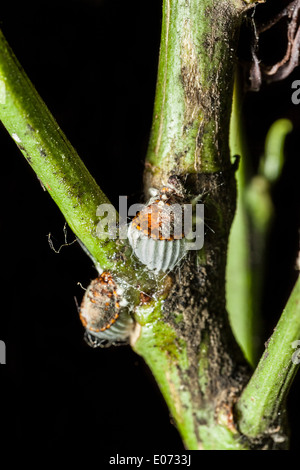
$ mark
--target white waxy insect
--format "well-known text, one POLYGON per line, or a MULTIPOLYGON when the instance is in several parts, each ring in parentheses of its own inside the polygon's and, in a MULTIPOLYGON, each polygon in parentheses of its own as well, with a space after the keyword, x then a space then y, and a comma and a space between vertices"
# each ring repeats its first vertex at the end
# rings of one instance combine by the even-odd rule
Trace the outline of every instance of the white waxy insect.
POLYGON ((100 276, 93 280, 88 287, 84 296, 80 309, 80 318, 82 323, 86 330, 86 339, 89 344, 94 347, 100 346, 104 344, 112 344, 120 342, 125 342, 131 334, 134 324, 133 320, 126 308, 127 301, 121 299, 122 289, 118 288, 111 274, 107 272, 103 272, 100 276))
POLYGON ((171 176, 168 181, 168 184, 159 191, 151 189, 152 196, 144 209, 137 213, 137 214, 131 222, 128 229, 128 240, 137 258, 150 270, 157 274, 161 271, 166 272, 171 271, 186 254, 186 242, 183 230, 183 210, 184 194, 181 182, 176 176, 171 176))

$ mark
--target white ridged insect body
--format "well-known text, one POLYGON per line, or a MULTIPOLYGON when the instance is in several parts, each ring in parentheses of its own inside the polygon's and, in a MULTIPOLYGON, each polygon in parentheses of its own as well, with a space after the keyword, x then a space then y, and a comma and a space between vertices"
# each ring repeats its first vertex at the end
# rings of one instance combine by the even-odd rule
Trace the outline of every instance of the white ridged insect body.
POLYGON ((186 250, 185 239, 171 240, 173 241, 165 240, 158 240, 147 237, 146 235, 140 232, 135 227, 129 226, 128 236, 129 240, 135 254, 139 260, 151 270, 157 273, 161 271, 165 272, 173 270, 176 265, 185 254, 186 250))
POLYGON ((135 254, 141 263, 147 266, 148 269, 156 273, 171 271, 186 254, 186 241, 183 231, 183 208, 184 194, 182 186, 178 178, 174 176, 169 178, 168 185, 164 186, 159 192, 155 190, 151 190, 153 195, 144 209, 139 212, 134 218, 130 224, 128 230, 128 240, 135 254))
POLYGON ((118 288, 111 274, 107 272, 103 272, 102 274, 91 282, 87 289, 81 304, 80 313, 80 318, 82 323, 86 330, 86 338, 89 344, 95 347, 100 346, 104 342, 113 343, 124 342, 130 336, 134 323, 126 308, 126 302, 121 297, 122 293, 122 289, 118 288))
POLYGON ((94 332, 86 329, 85 335, 85 339, 88 344, 92 347, 100 347, 112 345, 115 345, 119 343, 126 343, 131 333, 133 328, 134 322, 131 316, 127 313, 123 312, 119 317, 117 321, 110 328, 105 330, 101 332, 94 332))

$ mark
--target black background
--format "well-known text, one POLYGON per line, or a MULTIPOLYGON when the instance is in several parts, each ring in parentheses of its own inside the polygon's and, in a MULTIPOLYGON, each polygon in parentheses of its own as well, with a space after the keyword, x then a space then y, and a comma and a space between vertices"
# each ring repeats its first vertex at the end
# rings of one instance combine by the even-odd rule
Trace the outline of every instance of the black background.
MULTIPOLYGON (((1 245, 2 251, 0 337, 7 344, 7 365, 1 368, 1 423, 8 445, 37 446, 50 452, 70 449, 76 453, 107 451, 183 451, 183 446, 155 383, 144 362, 127 347, 93 350, 83 342, 83 329, 78 318, 74 296, 80 301, 84 291, 76 283, 86 286, 97 273, 76 242, 56 255, 48 246, 47 235, 51 232, 56 249, 64 242, 63 231, 64 219, 5 130, 0 127, 1 179, 1 245)), ((119 195, 127 195, 136 203, 141 197, 143 164, 151 124, 157 67, 161 21, 161 0, 127 2, 119 0, 55 0, 39 2, 29 1, 0 2, 0 26, 23 67, 90 171, 113 203, 117 205, 119 195)), ((299 204, 299 107, 291 103, 291 82, 300 78, 299 68, 283 82, 266 86, 258 93, 248 93, 244 105, 247 131, 253 158, 256 163, 263 151, 264 137, 271 123, 278 118, 287 117, 293 120, 294 132, 288 136, 286 146, 286 162, 281 180, 274 189, 276 216, 273 233, 268 246, 268 265, 264 301, 264 341, 269 337, 289 294, 297 274, 294 268, 298 244, 299 204)), ((299 438, 298 424, 300 413, 297 398, 300 388, 300 380, 297 376, 289 398, 290 421, 293 434, 291 445, 295 449, 299 438)), ((284 35, 278 30, 264 38, 261 51, 264 58, 275 61, 284 48, 284 35)), ((262 14, 270 15, 271 11, 261 6, 262 14)), ((69 242, 75 238, 69 229, 69 242)))

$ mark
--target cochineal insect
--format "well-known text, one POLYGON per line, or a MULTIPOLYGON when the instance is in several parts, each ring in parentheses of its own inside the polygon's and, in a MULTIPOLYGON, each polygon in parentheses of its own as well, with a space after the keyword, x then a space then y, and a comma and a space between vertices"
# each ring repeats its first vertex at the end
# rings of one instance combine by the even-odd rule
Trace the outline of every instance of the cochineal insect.
POLYGON ((104 272, 91 282, 86 291, 81 304, 80 311, 80 318, 82 323, 86 330, 85 337, 89 345, 95 347, 107 344, 113 344, 126 341, 129 337, 134 325, 134 321, 126 309, 127 302, 122 297, 123 289, 118 286, 112 275, 108 272, 104 272))
POLYGON ((134 253, 141 263, 147 266, 147 268, 155 273, 171 271, 186 254, 186 242, 183 230, 183 222, 184 218, 183 205, 185 198, 183 186, 179 178, 175 175, 170 177, 167 184, 162 187, 160 191, 151 188, 151 192, 152 196, 145 207, 138 213, 131 222, 128 229, 128 239, 134 253))

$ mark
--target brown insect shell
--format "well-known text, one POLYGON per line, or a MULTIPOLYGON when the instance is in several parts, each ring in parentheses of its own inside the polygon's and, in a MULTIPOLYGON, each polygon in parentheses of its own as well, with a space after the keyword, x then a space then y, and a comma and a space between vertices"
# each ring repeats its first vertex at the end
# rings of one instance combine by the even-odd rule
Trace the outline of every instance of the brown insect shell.
POLYGON ((91 335, 96 337, 101 340, 106 340, 112 342, 124 341, 130 334, 133 324, 133 320, 125 308, 127 303, 123 296, 124 290, 117 286, 111 274, 107 272, 104 272, 91 282, 87 289, 83 298, 80 310, 80 319, 87 332, 91 335))
POLYGON ((186 243, 183 232, 179 238, 175 231, 176 223, 180 221, 182 226, 183 211, 179 214, 170 212, 173 204, 177 204, 181 205, 183 201, 183 191, 180 195, 175 192, 174 188, 165 185, 158 194, 152 189, 153 195, 144 209, 137 214, 130 224, 128 230, 128 240, 137 258, 149 269, 158 274, 160 271, 167 272, 172 270, 186 254, 186 243))

